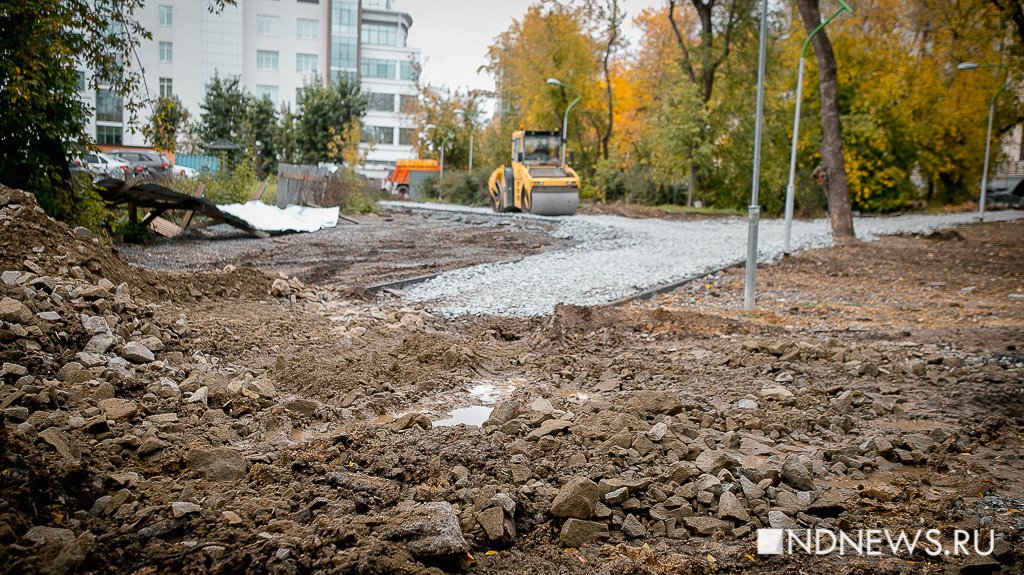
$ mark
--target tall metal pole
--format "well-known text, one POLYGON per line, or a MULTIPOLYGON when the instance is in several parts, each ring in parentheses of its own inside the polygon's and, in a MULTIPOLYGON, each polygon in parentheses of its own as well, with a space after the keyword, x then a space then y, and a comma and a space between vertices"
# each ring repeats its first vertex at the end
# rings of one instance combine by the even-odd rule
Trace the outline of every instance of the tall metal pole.
MULTIPOLYGON (((999 96, 1011 83, 1011 78, 1007 77, 1004 83, 991 97, 990 102, 986 134, 984 164, 981 183, 981 188, 979 196, 979 219, 983 220, 985 212, 985 206, 987 195, 987 180, 989 164, 991 140, 991 136, 996 102, 999 96)), ((971 62, 962 62, 955 68, 959 71, 970 71, 988 68, 1005 68, 1004 64, 978 64, 971 62)))
POLYGON ((806 56, 807 51, 814 36, 828 24, 843 12, 854 13, 852 8, 845 0, 840 0, 841 6, 828 18, 817 26, 809 35, 803 44, 799 62, 793 135, 788 183, 786 188, 785 211, 784 240, 783 252, 787 255, 791 253, 791 232, 794 206, 796 158, 800 123, 800 118, 802 99, 802 87, 806 56))
POLYGON ((805 59, 802 54, 799 62, 794 121, 788 182, 786 190, 785 207, 785 225, 783 253, 788 255, 791 251, 791 231, 794 207, 796 161, 799 133, 802 98, 802 87, 805 63, 805 59))
POLYGON ((567 131, 567 125, 569 113, 574 106, 580 102, 582 96, 578 95, 566 108, 563 118, 562 133, 562 143, 560 157, 561 165, 566 166, 567 131))
POLYGON ((981 183, 981 187, 979 201, 979 219, 983 220, 985 213, 985 208, 987 192, 987 179, 989 164, 991 136, 995 106, 995 95, 990 102, 986 136, 984 164, 981 183))
POLYGON ((757 260, 758 228, 760 207, 759 206, 759 187, 764 87, 764 78, 767 42, 767 0, 762 0, 761 9, 758 75, 758 84, 756 102, 755 135, 751 200, 748 212, 748 243, 745 280, 744 299, 744 310, 753 311, 755 307, 755 280, 757 260))

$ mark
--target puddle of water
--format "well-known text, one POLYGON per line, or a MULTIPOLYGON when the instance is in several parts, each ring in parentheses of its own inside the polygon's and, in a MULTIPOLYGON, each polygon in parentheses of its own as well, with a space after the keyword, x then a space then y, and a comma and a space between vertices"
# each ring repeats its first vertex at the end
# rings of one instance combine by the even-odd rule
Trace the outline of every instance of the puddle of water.
POLYGON ((469 390, 469 396, 484 404, 493 404, 510 395, 515 389, 515 385, 501 385, 485 381, 476 385, 469 390))
POLYGON ((493 408, 488 406, 470 406, 452 410, 447 418, 433 422, 434 426, 439 427, 452 426, 462 424, 480 427, 489 417, 493 408))

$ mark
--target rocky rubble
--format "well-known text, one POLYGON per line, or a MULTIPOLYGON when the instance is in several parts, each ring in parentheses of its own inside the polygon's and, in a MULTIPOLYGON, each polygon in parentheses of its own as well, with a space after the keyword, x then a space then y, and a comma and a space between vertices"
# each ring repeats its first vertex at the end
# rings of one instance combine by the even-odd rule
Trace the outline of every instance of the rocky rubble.
MULTIPOLYGON (((993 351, 910 339, 802 336, 662 310, 635 318, 570 309, 546 321, 449 324, 413 307, 360 301, 286 277, 253 279, 241 269, 187 279, 131 271, 89 235, 42 219, 28 198, 6 194, 22 203, 0 207, 0 224, 47 231, 39 249, 0 259, 0 489, 0 557, 8 572, 98 572, 551 573, 660 573, 803 570, 844 572, 847 563, 794 564, 750 559, 758 528, 838 528, 919 526, 923 520, 998 531, 998 553, 985 565, 923 560, 924 571, 1012 568, 1020 559, 1019 480, 1019 390, 1024 382, 1024 362, 1014 350, 993 351), (506 379, 483 427, 436 425, 438 412, 465 403, 468 384, 506 379)), ((849 572, 889 570, 891 564, 851 561, 849 572)))

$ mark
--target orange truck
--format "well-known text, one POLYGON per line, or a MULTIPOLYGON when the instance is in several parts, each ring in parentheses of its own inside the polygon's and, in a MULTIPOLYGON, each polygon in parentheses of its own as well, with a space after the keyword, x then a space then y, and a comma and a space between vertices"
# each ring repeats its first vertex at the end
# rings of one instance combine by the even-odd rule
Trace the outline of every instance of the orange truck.
POLYGON ((421 199, 421 191, 420 186, 422 182, 432 177, 436 177, 440 171, 440 166, 437 160, 415 159, 417 160, 398 160, 394 168, 385 179, 382 186, 384 190, 395 196, 415 200, 421 199))

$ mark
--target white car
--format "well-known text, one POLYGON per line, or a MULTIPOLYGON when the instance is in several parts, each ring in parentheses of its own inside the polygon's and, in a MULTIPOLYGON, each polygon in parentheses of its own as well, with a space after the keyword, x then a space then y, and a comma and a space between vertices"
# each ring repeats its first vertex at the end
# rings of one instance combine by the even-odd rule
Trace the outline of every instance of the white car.
POLYGON ((171 169, 175 176, 176 177, 181 178, 192 179, 197 177, 199 173, 196 169, 188 167, 174 164, 171 169))
POLYGON ((85 169, 99 177, 107 177, 119 179, 124 179, 131 171, 130 165, 126 162, 113 156, 103 153, 96 152, 86 154, 82 159, 85 169))

